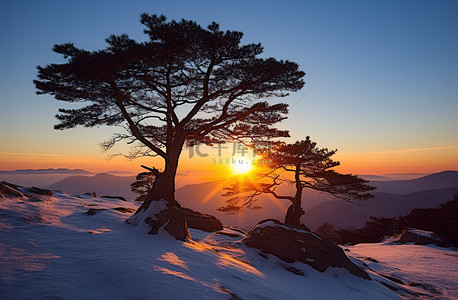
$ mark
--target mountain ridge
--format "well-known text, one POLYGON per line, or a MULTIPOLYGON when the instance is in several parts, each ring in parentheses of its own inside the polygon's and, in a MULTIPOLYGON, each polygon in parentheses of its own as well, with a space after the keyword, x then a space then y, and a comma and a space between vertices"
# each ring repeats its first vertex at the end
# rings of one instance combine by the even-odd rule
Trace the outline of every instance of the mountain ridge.
POLYGON ((413 209, 420 208, 436 208, 445 203, 453 199, 453 195, 458 193, 458 186, 448 188, 427 190, 401 195, 384 192, 374 192, 375 198, 364 201, 358 202, 359 206, 345 201, 334 200, 321 203, 314 207, 304 216, 303 220, 312 230, 316 230, 319 226, 325 222, 333 225, 337 228, 353 229, 362 228, 369 219, 370 216, 388 218, 403 216, 409 214, 413 209))
MULTIPOLYGON (((216 216, 225 224, 249 229, 259 221, 267 218, 284 219, 289 202, 278 200, 269 195, 262 195, 256 203, 264 209, 244 212, 234 215, 228 215, 217 210, 220 206, 224 206, 227 198, 222 196, 224 192, 223 188, 230 184, 230 180, 217 180, 208 182, 189 184, 177 189, 175 194, 177 201, 185 206, 198 211, 216 216)), ((132 199, 138 196, 130 191, 130 184, 135 181, 135 176, 125 177, 103 173, 92 176, 86 176, 78 175, 70 176, 49 186, 49 188, 62 190, 68 193, 77 194, 82 194, 86 192, 95 192, 99 195, 121 196, 132 199)), ((405 195, 412 193, 425 191, 452 188, 458 185, 458 171, 443 171, 416 179, 392 181, 373 181, 368 183, 379 187, 374 192, 378 198, 374 202, 379 203, 379 199, 397 199, 401 201, 405 195)), ((303 220, 307 225, 315 228, 323 223, 340 218, 322 212, 326 210, 317 211, 316 207, 326 202, 346 202, 325 193, 304 189, 302 208, 307 212, 303 220)), ((278 190, 281 194, 293 194, 292 188, 280 186, 278 190)), ((386 200, 386 205, 391 205, 392 210, 398 209, 399 204, 386 200)), ((417 208, 413 202, 409 209, 417 208)), ((334 214, 340 213, 331 208, 334 214)), ((385 209, 382 204, 380 210, 385 209)), ((399 208, 403 212, 407 209, 399 208)), ((362 225, 356 222, 357 227, 362 225)), ((363 226, 365 221, 361 221, 363 226)), ((441 199, 445 201, 446 197, 441 199)), ((350 211, 354 209, 350 207, 350 211)))
POLYGON ((0 170, 0 174, 4 175, 25 174, 29 174, 33 175, 38 174, 94 174, 92 173, 82 169, 78 169, 58 168, 48 168, 46 169, 19 169, 15 170, 5 171, 0 170))

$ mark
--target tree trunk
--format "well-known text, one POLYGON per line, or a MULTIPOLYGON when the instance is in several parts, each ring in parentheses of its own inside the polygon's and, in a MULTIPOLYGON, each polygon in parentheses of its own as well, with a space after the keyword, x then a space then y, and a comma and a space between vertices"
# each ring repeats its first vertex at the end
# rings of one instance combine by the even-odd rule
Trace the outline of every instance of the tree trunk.
POLYGON ((146 199, 136 212, 126 222, 138 226, 142 221, 149 225, 150 229, 149 234, 157 234, 160 228, 162 227, 177 239, 184 240, 190 237, 186 220, 181 210, 181 206, 175 201, 175 180, 181 148, 180 151, 174 151, 166 160, 166 165, 164 171, 158 174, 146 199))
POLYGON ((301 227, 301 222, 300 220, 302 215, 304 215, 304 212, 301 207, 301 198, 297 199, 297 195, 294 199, 292 204, 288 208, 285 220, 285 224, 292 227, 301 227))
POLYGON ((301 227, 301 222, 300 220, 302 215, 304 215, 304 212, 301 207, 302 195, 302 189, 303 189, 302 185, 300 181, 300 164, 299 164, 295 166, 295 178, 296 192, 295 196, 292 200, 293 204, 288 208, 287 213, 285 220, 285 224, 294 227, 301 227))

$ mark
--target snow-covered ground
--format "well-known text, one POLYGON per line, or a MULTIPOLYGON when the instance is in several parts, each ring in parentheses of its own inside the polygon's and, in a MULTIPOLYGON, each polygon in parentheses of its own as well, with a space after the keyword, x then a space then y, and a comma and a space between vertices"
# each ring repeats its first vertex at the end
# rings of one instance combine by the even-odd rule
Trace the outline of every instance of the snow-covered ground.
MULTIPOLYGON (((88 196, 75 196, 55 191, 53 196, 31 194, 28 189, 18 188, 25 196, 0 196, 0 299, 396 299, 405 292, 393 291, 381 282, 384 278, 372 271, 373 281, 365 280, 350 274, 345 269, 331 268, 321 273, 302 263, 286 263, 272 256, 263 257, 255 250, 244 246, 240 241, 242 236, 234 237, 190 229, 193 241, 184 242, 175 240, 165 232, 149 236, 143 225, 135 226, 124 223, 131 211, 136 210, 137 204, 116 199, 97 198, 88 196), (300 270, 305 275, 297 275, 290 270, 300 270)), ((456 276, 456 251, 423 246, 405 246, 381 244, 351 246, 347 253, 364 260, 369 256, 379 259, 379 264, 366 263, 376 272, 395 275, 403 280, 432 285, 442 293, 443 299, 451 299, 457 295, 453 290, 457 285, 456 276), (422 272, 420 268, 409 267, 404 255, 418 255, 416 265, 438 264, 434 270, 442 270, 443 274, 422 272), (440 277, 448 277, 439 285, 440 277), (440 254, 440 260, 430 259, 440 254), (376 249, 387 249, 383 253, 376 249)), ((226 228, 225 232, 239 233, 226 228)), ((426 291, 419 287, 408 287, 414 289, 426 291)))
POLYGON ((400 244, 392 240, 381 243, 367 244, 359 244, 349 247, 343 247, 348 249, 347 256, 356 258, 365 263, 370 269, 371 277, 388 285, 398 293, 407 298, 418 299, 419 295, 426 299, 458 299, 458 251, 431 245, 416 245, 400 244))

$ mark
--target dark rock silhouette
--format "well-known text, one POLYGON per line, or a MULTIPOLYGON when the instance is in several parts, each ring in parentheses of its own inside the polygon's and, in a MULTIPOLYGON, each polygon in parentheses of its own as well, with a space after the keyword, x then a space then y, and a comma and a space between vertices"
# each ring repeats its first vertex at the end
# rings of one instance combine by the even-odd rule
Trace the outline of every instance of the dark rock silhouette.
POLYGON ((260 222, 257 226, 250 231, 243 241, 248 246, 258 248, 263 252, 272 254, 287 262, 299 261, 307 264, 319 271, 323 272, 329 267, 338 267, 347 269, 351 273, 365 279, 370 279, 369 275, 363 270, 350 261, 341 248, 319 237, 311 232, 296 228, 290 227, 276 220, 265 220, 260 222))
POLYGON ((101 211, 106 210, 103 208, 91 208, 86 212, 85 213, 86 215, 91 216, 96 214, 101 211))
POLYGON ((36 187, 30 187, 32 188, 27 188, 27 191, 34 194, 49 196, 53 196, 53 194, 54 194, 52 190, 38 188, 36 187))
POLYGON ((3 194, 11 196, 20 197, 20 198, 24 197, 23 193, 17 190, 17 186, 10 184, 6 182, 2 182, 1 184, 0 182, 0 194, 3 194))
POLYGON ((215 217, 211 215, 198 212, 191 209, 182 207, 181 209, 187 221, 188 227, 205 231, 210 232, 218 231, 223 229, 222 223, 215 217))
POLYGON ((151 203, 155 205, 151 205, 146 212, 149 216, 143 219, 142 213, 138 214, 138 211, 126 222, 131 224, 136 225, 140 222, 144 222, 149 225, 151 229, 148 233, 151 234, 157 234, 160 228, 163 228, 174 237, 179 240, 185 240, 191 237, 189 233, 186 219, 180 207, 176 206, 167 207, 169 206, 163 203, 166 201, 155 201, 151 203))
POLYGON ((113 208, 113 209, 122 213, 134 213, 135 211, 134 209, 123 207, 115 207, 117 208, 113 208))
POLYGON ((399 240, 399 242, 404 243, 409 243, 411 242, 416 244, 417 245, 424 245, 433 244, 442 247, 446 247, 451 246, 441 239, 433 232, 415 229, 411 228, 406 228, 403 232, 399 240))
POLYGON ((127 201, 124 197, 120 196, 101 196, 101 198, 116 199, 124 201, 127 201))

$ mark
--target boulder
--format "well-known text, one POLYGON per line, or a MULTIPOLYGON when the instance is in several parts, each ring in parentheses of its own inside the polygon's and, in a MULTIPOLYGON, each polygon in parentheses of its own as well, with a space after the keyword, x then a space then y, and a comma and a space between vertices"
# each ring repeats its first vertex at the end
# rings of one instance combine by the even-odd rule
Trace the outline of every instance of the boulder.
POLYGON ((99 212, 107 209, 101 208, 91 208, 86 212, 84 213, 89 216, 90 216, 94 215, 99 212))
POLYGON ((27 188, 27 192, 29 192, 35 194, 47 196, 53 196, 53 192, 51 190, 45 189, 34 187, 32 186, 31 188, 27 188))
POLYGON ((185 240, 191 237, 188 230, 187 221, 180 207, 176 205, 168 203, 165 199, 151 201, 147 207, 145 203, 132 215, 126 221, 128 224, 137 225, 141 222, 147 223, 150 228, 149 234, 157 234, 162 227, 163 229, 179 240, 185 240))
POLYGON ((0 194, 3 194, 11 196, 19 197, 21 198, 25 196, 19 191, 11 185, 6 183, 7 182, 3 182, 1 183, 0 184, 0 194))
POLYGON ((14 189, 18 190, 18 188, 25 188, 22 186, 18 185, 4 181, 1 181, 0 184, 2 184, 10 187, 14 189))
POLYGON ((276 220, 264 220, 254 227, 242 241, 248 246, 260 249, 262 252, 272 254, 289 263, 296 261, 300 261, 309 265, 318 271, 323 272, 329 267, 338 267, 347 269, 351 273, 365 279, 370 279, 369 275, 363 270, 349 260, 342 249, 336 245, 323 239, 311 232, 300 228, 292 228, 276 220))
POLYGON ((446 247, 450 246, 433 232, 427 231, 411 228, 404 229, 400 238, 398 242, 405 243, 414 243, 417 245, 424 245, 433 244, 442 247, 446 247))
POLYGON ((117 208, 113 208, 113 209, 122 213, 133 213, 137 210, 131 208, 125 207, 115 207, 117 208))
MULTIPOLYGON (((183 213, 179 207, 173 206, 166 210, 161 212, 158 216, 160 220, 168 219, 167 222, 162 222, 166 224, 164 229, 178 240, 184 240, 190 238, 190 235, 188 230, 187 221, 183 213)), ((150 232, 150 233, 155 231, 154 226, 150 232)))
POLYGON ((187 221, 188 227, 205 231, 210 232, 218 231, 223 229, 222 223, 215 217, 211 215, 205 214, 195 211, 191 209, 182 207, 181 210, 187 221))
POLYGON ((120 196, 102 196, 99 198, 114 199, 115 199, 127 202, 127 201, 124 197, 120 196))

